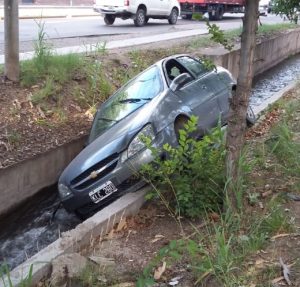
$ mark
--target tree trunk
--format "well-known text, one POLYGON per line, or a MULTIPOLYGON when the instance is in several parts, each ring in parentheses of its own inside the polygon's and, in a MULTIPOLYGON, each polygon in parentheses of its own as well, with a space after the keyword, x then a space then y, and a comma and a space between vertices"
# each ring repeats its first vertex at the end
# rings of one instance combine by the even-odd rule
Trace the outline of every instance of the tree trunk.
POLYGON ((19 30, 18 7, 18 0, 4 0, 4 18, 5 40, 5 75, 9 80, 14 81, 19 81, 20 68, 19 67, 19 30))
POLYGON ((246 0, 245 13, 243 21, 243 29, 241 41, 241 52, 239 68, 239 73, 236 90, 233 94, 232 98, 230 101, 230 109, 226 142, 227 152, 226 164, 228 181, 227 194, 228 203, 233 210, 233 211, 237 211, 238 206, 236 190, 238 186, 239 176, 239 162, 244 142, 244 138, 246 127, 246 117, 253 77, 253 67, 256 43, 256 37, 258 17, 259 16, 258 9, 259 0, 246 0))

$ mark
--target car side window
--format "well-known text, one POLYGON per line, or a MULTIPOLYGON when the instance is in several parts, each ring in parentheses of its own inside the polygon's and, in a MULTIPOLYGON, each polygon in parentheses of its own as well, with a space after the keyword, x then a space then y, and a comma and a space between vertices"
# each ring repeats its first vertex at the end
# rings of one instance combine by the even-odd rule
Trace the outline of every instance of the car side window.
POLYGON ((169 84, 178 76, 184 73, 187 73, 191 75, 192 76, 188 70, 182 65, 174 59, 169 59, 165 64, 165 72, 167 80, 169 84))
POLYGON ((187 56, 183 56, 176 59, 185 67, 189 70, 198 78, 202 76, 203 74, 207 73, 207 70, 203 64, 196 60, 187 56))

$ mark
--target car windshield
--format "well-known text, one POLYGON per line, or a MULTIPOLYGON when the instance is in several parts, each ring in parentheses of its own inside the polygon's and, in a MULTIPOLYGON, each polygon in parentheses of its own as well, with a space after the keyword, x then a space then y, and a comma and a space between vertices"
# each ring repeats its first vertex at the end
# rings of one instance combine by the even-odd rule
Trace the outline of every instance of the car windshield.
POLYGON ((100 107, 96 114, 91 131, 89 142, 91 142, 107 130, 120 121, 141 107, 160 93, 162 89, 162 83, 159 70, 157 66, 155 66, 150 68, 141 74, 121 88, 107 101, 100 107))

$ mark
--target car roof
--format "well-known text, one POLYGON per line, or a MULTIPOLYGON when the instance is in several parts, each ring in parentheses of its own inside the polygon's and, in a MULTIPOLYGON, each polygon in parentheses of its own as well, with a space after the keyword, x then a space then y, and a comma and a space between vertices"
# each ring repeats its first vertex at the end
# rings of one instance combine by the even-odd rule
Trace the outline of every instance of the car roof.
POLYGON ((177 58, 185 56, 192 57, 191 55, 185 54, 176 54, 169 56, 162 59, 155 63, 154 65, 160 65, 165 64, 163 63, 171 59, 177 59, 177 58))

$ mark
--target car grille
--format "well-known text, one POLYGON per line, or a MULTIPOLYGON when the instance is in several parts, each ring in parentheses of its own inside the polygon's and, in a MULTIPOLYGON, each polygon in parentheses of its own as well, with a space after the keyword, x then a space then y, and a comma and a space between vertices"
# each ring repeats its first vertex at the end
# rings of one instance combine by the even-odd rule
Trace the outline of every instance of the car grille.
POLYGON ((117 165, 119 156, 117 153, 114 154, 106 158, 100 162, 91 167, 71 181, 71 187, 77 190, 81 190, 91 185, 114 170, 117 165), (90 175, 95 171, 96 175, 97 176, 93 177, 90 175))

